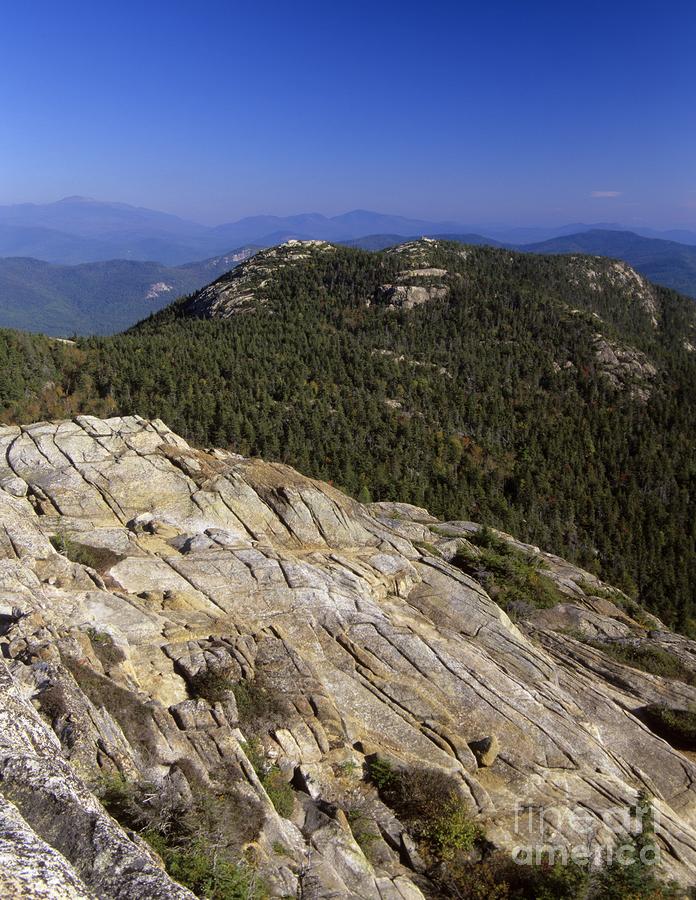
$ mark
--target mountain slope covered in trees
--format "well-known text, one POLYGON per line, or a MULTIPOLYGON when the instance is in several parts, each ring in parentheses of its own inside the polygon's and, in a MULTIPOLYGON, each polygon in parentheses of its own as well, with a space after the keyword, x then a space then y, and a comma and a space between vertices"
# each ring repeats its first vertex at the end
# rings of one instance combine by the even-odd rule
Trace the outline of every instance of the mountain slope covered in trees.
POLYGON ((696 558, 696 321, 693 302, 647 282, 624 264, 595 258, 542 256, 423 240, 378 254, 321 243, 294 243, 262 252, 207 288, 167 308, 125 334, 68 345, 5 331, 0 342, 0 417, 11 422, 89 412, 102 415, 133 412, 163 419, 198 445, 226 445, 242 453, 289 462, 306 473, 330 480, 365 500, 397 499, 425 506, 444 518, 482 520, 563 554, 624 587, 673 624, 689 630, 695 612, 696 558))
MULTIPOLYGON (((479 234, 430 234, 436 239, 501 247, 538 254, 571 254, 594 255, 623 260, 652 281, 696 299, 696 246, 655 237, 649 237, 617 228, 586 228, 576 233, 558 235, 546 240, 532 243, 523 243, 507 239, 502 242, 479 234)), ((403 243, 403 238, 393 234, 372 234, 349 241, 343 242, 347 245, 369 250, 380 250, 403 243)))
POLYGON ((68 266, 52 264, 36 259, 20 257, 0 258, 0 326, 42 332, 50 335, 66 337, 75 334, 106 334, 125 329, 144 317, 170 303, 176 298, 197 289, 230 269, 253 253, 253 248, 239 248, 222 256, 174 267, 148 262, 119 259, 68 266))
POLYGON ((696 298, 696 247, 674 241, 646 237, 627 231, 594 229, 581 233, 557 237, 543 242, 527 245, 518 249, 541 254, 570 253, 593 254, 621 259, 655 282, 696 298))

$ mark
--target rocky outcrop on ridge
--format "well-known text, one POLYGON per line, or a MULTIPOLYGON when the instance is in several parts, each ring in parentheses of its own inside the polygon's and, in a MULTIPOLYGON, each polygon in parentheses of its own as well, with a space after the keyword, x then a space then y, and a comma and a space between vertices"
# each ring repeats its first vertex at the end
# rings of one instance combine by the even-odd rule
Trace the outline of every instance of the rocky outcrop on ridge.
POLYGON ((574 272, 574 283, 588 287, 591 291, 599 293, 608 287, 621 289, 627 298, 649 316, 653 327, 658 328, 659 307, 655 288, 647 279, 625 262, 616 260, 608 260, 603 257, 570 256, 574 272))
POLYGON ((657 374, 657 369, 644 354, 635 348, 628 346, 622 346, 608 339, 600 333, 596 333, 593 340, 596 360, 599 364, 602 375, 617 389, 623 389, 627 387, 632 396, 645 403, 649 399, 651 391, 650 383, 657 374))
POLYGON ((333 245, 321 240, 311 240, 303 241, 292 239, 282 244, 256 253, 250 258, 245 255, 245 261, 234 270, 224 275, 182 303, 181 310, 184 314, 196 317, 225 319, 243 312, 250 312, 266 303, 266 290, 281 269, 309 258, 312 253, 330 252, 335 249, 333 245))
POLYGON ((654 618, 635 619, 595 577, 551 555, 501 536, 509 545, 539 560, 563 601, 548 609, 525 611, 514 624, 476 579, 453 564, 463 548, 474 554, 472 522, 439 522, 423 510, 397 503, 365 505, 279 464, 191 448, 159 421, 81 417, 72 421, 0 428, 0 882, 3 896, 84 898, 189 897, 191 893, 173 882, 140 834, 111 819, 98 800, 100 782, 117 777, 154 786, 153 795, 189 797, 207 786, 224 783, 239 817, 239 853, 260 873, 271 895, 416 900, 430 889, 405 826, 362 777, 363 767, 377 753, 397 767, 438 770, 451 777, 461 801, 495 845, 508 851, 530 839, 519 811, 554 808, 554 830, 543 841, 571 845, 581 838, 600 846, 617 840, 607 814, 632 804, 641 788, 654 796, 663 870, 686 885, 696 880, 696 769, 690 757, 651 732, 640 716, 645 705, 658 702, 686 710, 696 699, 696 687, 621 664, 600 649, 602 640, 649 645, 674 655, 688 672, 696 673, 696 644, 668 632, 654 618), (253 757, 263 756, 292 794, 281 815, 253 757), (359 802, 376 827, 369 851, 357 840, 346 813, 359 802), (235 688, 218 693, 200 687, 222 677, 235 688))
MULTIPOLYGON (((181 314, 203 318, 226 319, 239 314, 251 312, 267 305, 269 289, 282 279, 282 270, 302 263, 319 255, 335 252, 336 246, 325 241, 291 239, 279 245, 260 252, 183 302, 179 309, 181 314)), ((428 256, 442 244, 434 239, 423 238, 416 241, 407 242, 387 251, 385 255, 403 261, 404 268, 396 273, 395 280, 379 286, 375 299, 392 309, 411 309, 424 303, 445 300, 450 294, 449 283, 450 273, 445 269, 432 266, 428 256)), ((466 258, 466 251, 459 251, 459 258, 466 258)))

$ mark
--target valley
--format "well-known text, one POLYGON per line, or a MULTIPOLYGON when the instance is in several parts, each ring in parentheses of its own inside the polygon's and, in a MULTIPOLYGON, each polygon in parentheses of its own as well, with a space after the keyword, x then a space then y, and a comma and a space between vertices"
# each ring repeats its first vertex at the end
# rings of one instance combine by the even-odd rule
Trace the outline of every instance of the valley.
POLYGON ((0 258, 0 327, 34 331, 57 337, 69 337, 73 335, 107 334, 123 330, 182 295, 189 294, 230 269, 254 253, 254 248, 240 248, 220 256, 175 267, 166 266, 157 263, 116 260, 75 265, 60 265, 30 258, 14 257, 0 258))

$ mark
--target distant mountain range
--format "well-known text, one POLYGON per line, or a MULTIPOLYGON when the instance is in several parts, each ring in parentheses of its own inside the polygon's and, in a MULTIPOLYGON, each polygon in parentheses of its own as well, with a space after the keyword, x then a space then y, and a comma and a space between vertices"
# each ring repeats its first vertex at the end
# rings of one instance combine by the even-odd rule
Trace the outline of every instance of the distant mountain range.
POLYGON ((434 230, 462 230, 456 223, 438 223, 358 210, 330 218, 315 212, 285 217, 257 216, 214 227, 201 225, 172 215, 119 203, 102 202, 81 197, 70 197, 51 204, 23 204, 0 207, 0 256, 26 256, 61 264, 71 264, 121 259, 158 262, 167 265, 179 265, 190 260, 225 253, 232 247, 253 243, 268 246, 290 238, 343 241, 369 233, 419 234, 434 230))
MULTIPOLYGON (((311 213, 281 217, 268 215, 249 217, 217 226, 207 226, 169 214, 121 203, 104 202, 82 197, 69 197, 55 203, 0 206, 0 257, 23 256, 60 264, 72 264, 120 259, 157 262, 170 266, 223 254, 233 247, 251 244, 269 246, 291 238, 348 242, 367 235, 390 235, 403 238, 433 234, 483 235, 490 241, 516 245, 549 240, 591 230, 626 230, 624 226, 612 223, 572 224, 556 227, 507 227, 455 222, 436 222, 359 210, 332 217, 311 213)), ((633 229, 643 236, 696 245, 696 231, 681 230, 665 232, 633 229)))

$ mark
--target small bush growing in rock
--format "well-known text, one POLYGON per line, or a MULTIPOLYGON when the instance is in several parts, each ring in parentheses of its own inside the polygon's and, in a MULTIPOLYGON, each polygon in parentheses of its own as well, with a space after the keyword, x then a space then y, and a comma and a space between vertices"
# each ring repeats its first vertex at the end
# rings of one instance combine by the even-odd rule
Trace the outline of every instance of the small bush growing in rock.
POLYGON ((649 825, 646 833, 633 836, 625 844, 629 852, 628 866, 617 862, 603 869, 592 870, 586 865, 570 860, 564 863, 560 858, 551 859, 547 857, 532 865, 518 865, 506 854, 500 851, 491 852, 479 862, 472 863, 460 858, 449 861, 433 875, 442 896, 456 897, 460 900, 601 900, 673 900, 687 895, 673 884, 663 882, 658 878, 654 866, 641 862, 640 849, 653 841, 649 825))
POLYGON ((631 835, 621 848, 624 852, 615 856, 613 862, 598 873, 595 886, 597 895, 607 900, 669 900, 684 896, 684 892, 676 884, 663 882, 656 876, 654 862, 656 855, 653 812, 651 798, 644 792, 640 792, 633 812, 640 812, 640 828, 638 833, 631 835))
POLYGON ((107 812, 121 824, 136 831, 139 823, 137 814, 136 791, 136 785, 129 782, 118 772, 103 776, 96 792, 107 812))
POLYGON ((388 760, 378 756, 369 761, 369 778, 373 782, 380 792, 387 790, 396 786, 399 781, 399 775, 388 760))
POLYGON ((285 724, 287 720, 288 714, 283 698, 275 691, 263 683, 262 678, 258 677, 253 679, 239 681, 233 685, 232 689, 234 693, 241 725, 249 731, 257 733, 265 729, 285 724))
POLYGON ((461 799, 453 795, 445 804, 438 814, 428 819, 417 829, 420 839, 426 846, 430 855, 439 862, 452 860, 458 853, 471 851, 476 843, 483 838, 483 831, 479 824, 472 820, 462 804, 461 799))
POLYGON ((294 792, 292 786, 283 778, 279 769, 275 766, 262 778, 262 783, 276 811, 281 816, 288 819, 292 814, 294 807, 294 792))
POLYGON ((294 807, 294 791, 291 785, 284 779, 280 770, 277 766, 265 758, 262 747, 258 739, 253 738, 242 746, 247 757, 278 814, 286 818, 291 817, 294 807))
POLYGON ((618 662, 651 674, 680 681, 690 685, 696 685, 696 673, 684 666, 680 660, 668 651, 656 646, 646 643, 624 643, 617 641, 601 640, 586 640, 587 644, 603 652, 618 662))
POLYGON ((49 720, 55 729, 59 720, 70 715, 70 708, 64 685, 60 681, 43 685, 38 695, 38 699, 41 713, 49 720))
POLYGON ((334 770, 337 775, 347 778, 352 778, 356 776, 360 770, 360 767, 354 759, 349 759, 334 766, 334 770))
POLYGON ((291 856, 291 855, 286 845, 281 842, 277 840, 273 842, 272 847, 273 852, 281 856, 291 856))
MULTIPOLYGON (((240 810, 238 801, 196 784, 193 801, 187 802, 168 779, 156 784, 127 782, 120 774, 104 777, 97 791, 105 808, 123 826, 139 832, 161 857, 170 876, 200 897, 210 900, 263 900, 267 895, 264 885, 250 866, 238 857, 235 845, 243 834, 239 813, 247 813, 251 810, 240 810)), ((257 833, 261 823, 256 819, 253 831, 257 833)))
POLYGON ((90 627, 87 632, 95 654, 105 668, 107 669, 122 662, 126 657, 124 653, 115 643, 111 635, 106 632, 90 627))
POLYGON ((469 542, 483 549, 493 550, 498 553, 505 552, 507 546, 505 542, 495 534, 495 533, 488 525, 483 525, 477 531, 467 535, 469 542))
POLYGON ((378 822, 381 810, 381 805, 373 790, 363 783, 353 783, 350 788, 342 792, 337 799, 340 806, 344 811, 354 839, 366 857, 371 860, 375 845, 381 838, 378 822))
POLYGON ((497 537, 490 529, 483 528, 469 537, 469 542, 479 546, 479 556, 463 545, 452 560, 453 564, 479 581, 501 607, 517 613, 524 608, 548 608, 565 601, 564 596, 549 577, 543 573, 543 562, 535 556, 518 551, 497 537))
POLYGON ((435 545, 430 542, 422 541, 413 541, 414 546, 422 552, 431 556, 437 557, 441 557, 442 555, 435 545))
POLYGON ((357 808, 346 809, 346 815, 353 837, 365 856, 369 858, 371 849, 380 836, 378 828, 374 820, 364 814, 362 810, 357 808))
POLYGON ((377 787, 382 798, 397 814, 420 844, 422 851, 433 864, 451 861, 458 853, 470 851, 484 837, 482 829, 470 816, 457 792, 455 779, 446 773, 436 769, 408 769, 397 771, 387 761, 377 757, 370 765, 370 778, 377 787))
POLYGON ((211 703, 222 702, 227 699, 234 689, 234 683, 226 672, 209 669, 202 669, 190 678, 188 683, 189 689, 194 696, 204 699, 211 703))
POLYGON ((621 607, 625 602, 625 598, 617 591, 608 589, 594 584, 583 579, 579 579, 576 583, 579 588, 588 596, 595 597, 613 602, 621 607))
POLYGON ((452 776, 438 769, 413 768, 394 773, 395 778, 381 790, 401 817, 409 821, 425 820, 434 820, 456 793, 456 781, 452 776))
POLYGON ((213 848, 203 840, 198 838, 185 845, 170 845, 160 833, 145 832, 143 836, 161 857, 170 876, 198 896, 207 900, 262 900, 268 895, 253 869, 243 862, 234 863, 224 859, 216 859, 213 848))
POLYGON ((654 732, 680 749, 696 750, 696 709, 678 709, 658 704, 651 704, 641 710, 641 716, 654 732))
POLYGON ((524 897, 526 895, 511 891, 508 874, 515 864, 505 854, 499 854, 473 864, 466 861, 453 860, 440 870, 436 883, 442 896, 459 898, 457 900, 508 900, 513 897, 524 897))
POLYGON ((77 542, 61 532, 48 538, 56 551, 64 556, 72 562, 100 571, 104 570, 122 558, 105 548, 94 547, 77 542))
POLYGON ((70 657, 65 657, 65 664, 84 693, 98 706, 104 706, 121 727, 129 743, 146 755, 157 755, 158 737, 153 721, 151 708, 140 697, 130 690, 124 688, 89 667, 70 657))

